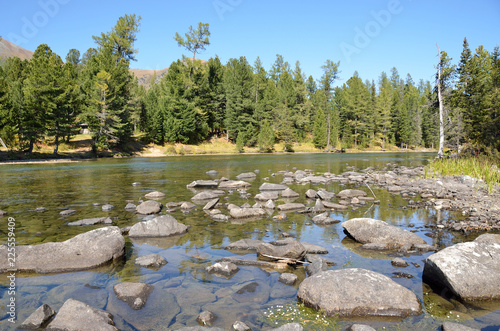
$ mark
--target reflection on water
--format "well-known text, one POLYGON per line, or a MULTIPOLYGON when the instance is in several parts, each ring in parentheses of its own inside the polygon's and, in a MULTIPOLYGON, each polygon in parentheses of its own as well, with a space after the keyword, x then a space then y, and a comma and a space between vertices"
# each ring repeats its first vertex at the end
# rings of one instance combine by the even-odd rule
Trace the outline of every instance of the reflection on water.
MULTIPOLYGON (((277 281, 282 270, 263 269, 252 266, 240 266, 240 271, 228 279, 207 273, 205 268, 221 258, 228 256, 255 260, 255 254, 238 255, 223 249, 228 244, 244 238, 272 241, 281 238, 283 231, 291 234, 301 241, 320 245, 328 250, 325 258, 337 264, 330 269, 361 267, 385 274, 417 294, 424 307, 424 315, 399 321, 368 321, 372 326, 390 329, 437 329, 443 320, 458 320, 476 328, 500 325, 499 303, 475 305, 461 303, 439 290, 435 292, 422 281, 423 260, 432 253, 403 256, 410 266, 397 269, 390 264, 396 253, 366 251, 345 235, 340 224, 318 226, 310 223, 311 215, 288 213, 286 220, 278 221, 272 218, 276 213, 257 220, 246 220, 223 223, 213 221, 202 209, 205 203, 197 203, 197 208, 186 213, 178 209, 170 213, 179 221, 191 227, 186 235, 167 238, 126 240, 126 256, 120 261, 91 271, 50 275, 20 274, 17 281, 18 317, 19 323, 44 302, 56 310, 70 297, 112 313, 118 328, 126 330, 161 329, 197 325, 196 318, 202 310, 210 310, 218 316, 215 326, 229 329, 234 321, 241 320, 256 330, 295 320, 305 322, 306 329, 342 329, 353 322, 316 317, 317 313, 297 305, 296 296, 298 285, 288 286, 277 281), (112 286, 123 281, 144 282, 156 287, 141 311, 133 311, 127 304, 116 299, 112 286), (136 257, 158 253, 169 263, 157 270, 140 267, 134 263, 136 257), (397 272, 403 272, 409 277, 398 277, 397 272)), ((252 197, 243 199, 237 191, 221 197, 221 203, 254 204, 253 198, 262 182, 280 183, 283 177, 278 170, 312 169, 317 175, 326 172, 338 174, 353 166, 360 170, 370 166, 381 169, 389 162, 409 166, 425 165, 433 154, 403 154, 317 154, 206 156, 155 158, 110 159, 66 164, 4 165, 0 167, 0 208, 16 219, 16 238, 19 244, 35 244, 52 241, 62 241, 96 227, 69 227, 66 223, 85 218, 110 216, 119 227, 131 226, 142 218, 124 208, 129 199, 137 204, 150 191, 162 191, 167 197, 158 200, 163 203, 189 201, 194 193, 185 186, 196 179, 233 178, 243 172, 260 171, 247 190, 252 197), (75 209, 78 213, 62 218, 58 213, 66 209, 75 209), (114 204, 114 210, 102 212, 101 204, 114 204), (31 211, 38 207, 45 207, 48 211, 40 213, 31 211), (217 170, 219 174, 213 177, 205 173, 210 170, 217 170)), ((355 217, 369 217, 383 220, 416 233, 428 243, 442 248, 471 238, 458 237, 451 233, 433 228, 437 220, 461 217, 443 210, 405 208, 409 202, 380 188, 371 187, 381 205, 370 204, 343 212, 332 212, 330 216, 342 222, 355 217)), ((322 188, 335 192, 352 187, 331 182, 326 185, 288 185, 302 197, 294 201, 313 206, 315 201, 304 199, 306 190, 322 188)), ((5 316, 7 295, 5 275, 0 275, 2 300, 0 309, 5 316)), ((306 277, 304 266, 285 270, 294 273, 302 280, 306 277)), ((7 229, 0 226, 0 243, 6 243, 7 229)), ((4 318, 0 323, 2 329, 13 328, 4 318)), ((371 197, 373 193, 365 186, 358 186, 371 197)))

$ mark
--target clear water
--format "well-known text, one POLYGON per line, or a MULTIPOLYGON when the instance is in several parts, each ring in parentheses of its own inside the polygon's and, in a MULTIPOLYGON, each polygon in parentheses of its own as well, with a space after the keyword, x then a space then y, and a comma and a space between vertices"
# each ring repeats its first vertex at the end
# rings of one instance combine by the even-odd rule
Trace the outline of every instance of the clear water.
MULTIPOLYGON (((463 304, 448 297, 446 291, 433 292, 422 280, 423 261, 430 253, 403 257, 412 264, 404 269, 392 267, 391 259, 396 255, 364 251, 343 233, 340 223, 323 227, 307 224, 311 216, 290 212, 286 221, 274 221, 271 216, 260 220, 219 223, 211 220, 200 206, 186 214, 179 210, 171 213, 178 221, 192 227, 184 236, 159 239, 131 240, 126 236, 126 255, 124 259, 98 269, 82 272, 47 275, 17 274, 17 324, 7 322, 8 282, 5 275, 0 275, 0 313, 3 317, 0 323, 1 329, 13 329, 44 302, 57 311, 69 297, 112 313, 118 328, 125 330, 170 330, 197 325, 196 318, 201 311, 208 310, 219 316, 214 325, 229 330, 234 321, 241 320, 256 330, 300 320, 307 330, 343 329, 354 321, 325 318, 315 312, 297 305, 296 296, 297 288, 284 285, 277 281, 281 271, 242 266, 234 277, 227 279, 206 273, 205 268, 223 256, 236 256, 222 247, 245 237, 270 241, 281 238, 282 232, 291 233, 300 241, 321 245, 330 252, 324 257, 336 263, 331 269, 362 267, 393 277, 395 272, 409 273, 414 278, 392 278, 397 282, 412 290, 422 302, 424 312, 421 316, 400 320, 384 320, 356 321, 387 329, 437 330, 443 321, 452 320, 484 330, 497 330, 500 323, 500 303, 463 304), (144 282, 156 286, 144 308, 136 312, 117 299, 112 286, 123 281, 144 282), (157 271, 134 265, 135 257, 157 252, 169 262, 157 271), (251 283, 257 284, 254 291, 237 291, 251 283)), ((370 166, 381 168, 390 162, 408 166, 424 165, 435 155, 422 153, 375 154, 324 154, 193 156, 153 158, 107 159, 61 164, 21 164, 0 166, 0 208, 16 219, 16 237, 18 245, 64 240, 96 227, 68 227, 68 222, 86 218, 109 216, 115 218, 114 225, 129 226, 141 220, 136 214, 123 210, 127 200, 139 201, 147 193, 157 190, 167 194, 159 202, 188 201, 195 194, 185 186, 194 180, 225 177, 234 179, 239 173, 260 170, 248 191, 252 196, 258 193, 258 188, 269 176, 269 182, 278 183, 284 178, 276 172, 282 170, 311 169, 320 174, 327 172, 338 174, 353 166, 360 170, 370 166), (78 213, 62 218, 58 213, 65 209, 76 209, 78 213), (105 212, 94 203, 115 205, 113 210, 105 212), (216 170, 220 173, 213 178, 205 173, 209 170, 216 170), (44 213, 31 212, 38 207, 48 208, 44 213), (133 186, 134 181, 143 185, 133 186)), ((358 209, 332 213, 332 217, 343 221, 356 217, 373 217, 415 232, 430 244, 445 247, 471 238, 464 238, 445 231, 435 232, 430 226, 440 219, 461 217, 453 213, 428 209, 406 209, 407 201, 382 189, 372 188, 381 205, 368 204, 358 209)), ((334 192, 353 187, 334 183, 326 185, 289 185, 302 196, 296 202, 310 203, 303 198, 306 189, 323 187, 334 192)), ((223 198, 222 202, 255 204, 253 198, 243 199, 235 192, 223 198)), ((7 216, 0 219, 0 244, 7 241, 7 216)), ((296 273, 301 280, 307 277, 304 268, 285 270, 296 273)), ((362 190, 372 194, 366 186, 358 186, 362 190)), ((254 253, 241 257, 255 259, 254 253)))

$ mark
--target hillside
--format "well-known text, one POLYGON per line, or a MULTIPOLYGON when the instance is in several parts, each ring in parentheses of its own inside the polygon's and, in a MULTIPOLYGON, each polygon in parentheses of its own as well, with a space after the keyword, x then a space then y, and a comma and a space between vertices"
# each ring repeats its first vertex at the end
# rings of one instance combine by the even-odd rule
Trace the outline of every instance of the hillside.
POLYGON ((139 85, 145 86, 146 89, 150 88, 151 84, 151 80, 156 73, 156 82, 159 82, 164 75, 168 72, 168 68, 163 68, 165 69, 157 70, 133 69, 130 69, 130 70, 138 80, 139 85))
POLYGON ((23 48, 1 37, 0 38, 0 60, 4 60, 10 57, 18 57, 23 60, 26 59, 30 60, 34 52, 23 48))

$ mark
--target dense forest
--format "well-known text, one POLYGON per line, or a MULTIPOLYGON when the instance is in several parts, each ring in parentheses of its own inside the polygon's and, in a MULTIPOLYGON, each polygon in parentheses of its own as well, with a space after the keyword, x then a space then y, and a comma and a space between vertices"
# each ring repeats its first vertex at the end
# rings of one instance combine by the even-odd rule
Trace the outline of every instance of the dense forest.
POLYGON ((197 30, 191 27, 185 38, 176 33, 175 39, 193 55, 171 63, 167 73, 159 80, 154 76, 149 89, 140 86, 128 68, 138 52, 133 47, 141 18, 133 14, 121 17, 111 31, 93 37, 96 45, 82 55, 75 48, 69 51, 64 61, 45 44, 39 45, 30 61, 9 58, 0 65, 0 137, 11 148, 31 153, 35 144, 48 138, 55 142, 55 154, 61 141, 69 141, 79 130, 78 124, 86 123, 91 131, 93 151, 122 145, 134 137, 158 144, 177 142, 195 144, 217 136, 225 137, 242 150, 243 146, 257 146, 260 152, 271 152, 276 141, 282 141, 286 151, 292 151, 296 143, 311 141, 320 149, 360 148, 385 149, 394 145, 404 148, 437 147, 439 140, 438 82, 442 90, 447 147, 455 149, 465 144, 492 150, 500 149, 500 124, 498 115, 500 104, 500 53, 498 47, 491 52, 480 46, 472 53, 465 38, 460 59, 455 66, 445 52, 439 53, 441 75, 435 82, 423 81, 414 82, 411 76, 401 77, 395 67, 388 74, 383 71, 377 81, 364 81, 356 71, 342 86, 333 87, 340 76, 340 62, 326 60, 322 67, 323 75, 318 79, 305 75, 298 60, 293 66, 278 54, 274 63, 267 71, 258 57, 252 65, 245 57, 233 58, 223 65, 218 57, 204 61, 196 59, 196 54, 210 44, 208 24, 199 24, 197 30))

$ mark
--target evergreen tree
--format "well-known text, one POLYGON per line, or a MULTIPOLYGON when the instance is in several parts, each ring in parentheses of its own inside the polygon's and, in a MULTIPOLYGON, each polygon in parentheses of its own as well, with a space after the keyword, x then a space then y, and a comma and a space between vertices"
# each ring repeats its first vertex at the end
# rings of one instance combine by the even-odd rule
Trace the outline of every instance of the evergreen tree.
POLYGON ((265 153, 273 151, 274 147, 275 138, 275 134, 270 125, 268 121, 269 120, 264 120, 260 128, 260 130, 258 138, 258 144, 259 152, 265 153))
POLYGON ((196 57, 196 53, 206 49, 206 46, 210 45, 209 38, 210 37, 209 24, 198 22, 198 28, 194 30, 192 26, 190 26, 188 31, 185 35, 185 38, 181 37, 179 33, 176 32, 174 39, 177 41, 178 45, 184 47, 188 51, 193 53, 193 62, 196 57))
POLYGON ((207 125, 208 124, 210 132, 219 135, 224 129, 224 121, 225 115, 226 99, 223 82, 224 82, 224 73, 225 69, 223 65, 222 65, 218 56, 209 59, 208 63, 207 77, 208 83, 207 125))
POLYGON ((391 127, 391 114, 392 92, 391 84, 385 72, 382 73, 379 79, 379 93, 376 99, 377 117, 378 119, 376 129, 376 134, 379 139, 381 139, 381 147, 384 149, 389 138, 389 134, 391 127))
POLYGON ((316 119, 314 123, 313 130, 312 135, 313 133, 313 143, 316 148, 323 149, 326 147, 327 143, 327 125, 326 118, 324 112, 324 110, 320 108, 317 108, 316 119))

